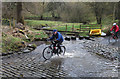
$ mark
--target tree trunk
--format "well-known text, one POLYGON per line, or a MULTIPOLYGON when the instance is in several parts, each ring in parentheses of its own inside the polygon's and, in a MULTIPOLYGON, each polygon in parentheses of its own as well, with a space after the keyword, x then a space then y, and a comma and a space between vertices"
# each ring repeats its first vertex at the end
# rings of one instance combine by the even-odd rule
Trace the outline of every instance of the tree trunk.
POLYGON ((43 15, 41 15, 40 20, 43 20, 43 15))
POLYGON ((101 14, 98 13, 98 11, 95 11, 96 16, 97 24, 101 24, 101 18, 102 20, 101 14))
POLYGON ((98 24, 101 24, 101 17, 99 17, 98 24))
POLYGON ((115 21, 115 17, 116 9, 116 4, 114 4, 113 16, 113 23, 115 21))
POLYGON ((96 16, 97 24, 101 24, 101 17, 100 16, 96 16))
POLYGON ((95 2, 97 3, 94 3, 94 10, 97 22, 97 24, 101 24, 103 12, 103 5, 99 3, 95 2))
POLYGON ((22 2, 17 2, 17 23, 21 23, 24 24, 24 21, 22 17, 23 17, 22 14, 22 2))
POLYGON ((118 24, 120 27, 120 0, 118 3, 118 24))
POLYGON ((52 11, 52 16, 54 19, 55 16, 54 11, 52 11))

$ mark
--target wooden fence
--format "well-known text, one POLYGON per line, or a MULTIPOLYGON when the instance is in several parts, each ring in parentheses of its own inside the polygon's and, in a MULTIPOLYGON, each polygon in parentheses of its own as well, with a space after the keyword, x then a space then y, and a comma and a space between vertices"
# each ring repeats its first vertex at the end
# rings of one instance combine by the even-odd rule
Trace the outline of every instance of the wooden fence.
MULTIPOLYGON (((99 24, 95 25, 97 24, 91 24, 88 26, 83 25, 85 26, 81 25, 79 25, 79 28, 75 28, 75 26, 73 24, 71 27, 71 31, 74 32, 79 32, 90 31, 92 29, 102 29, 102 24, 98 25, 99 24)), ((66 25, 65 31, 68 31, 68 25, 66 25)))

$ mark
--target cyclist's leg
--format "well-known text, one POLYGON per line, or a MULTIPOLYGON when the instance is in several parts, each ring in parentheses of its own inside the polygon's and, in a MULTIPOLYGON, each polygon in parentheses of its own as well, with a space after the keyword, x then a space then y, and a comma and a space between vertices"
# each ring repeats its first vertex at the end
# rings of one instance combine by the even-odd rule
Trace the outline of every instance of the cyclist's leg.
POLYGON ((60 53, 62 51, 61 46, 59 45, 61 45, 63 41, 59 41, 58 44, 58 48, 60 49, 60 53))
POLYGON ((55 42, 53 45, 53 53, 55 53, 55 48, 57 43, 55 42))
POLYGON ((118 40, 118 32, 115 32, 115 35, 118 40))

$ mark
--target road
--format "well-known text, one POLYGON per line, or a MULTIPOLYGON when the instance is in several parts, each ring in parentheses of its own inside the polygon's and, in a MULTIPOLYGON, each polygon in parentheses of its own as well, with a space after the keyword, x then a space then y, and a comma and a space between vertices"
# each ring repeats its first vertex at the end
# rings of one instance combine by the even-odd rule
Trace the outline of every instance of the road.
POLYGON ((65 45, 67 49, 65 55, 66 56, 54 56, 49 60, 45 61, 42 56, 42 50, 48 45, 44 44, 43 44, 37 47, 33 52, 21 54, 20 55, 16 54, 15 55, 7 56, 2 58, 3 62, 2 66, 2 70, 0 70, 4 73, 2 73, 3 77, 39 77, 118 77, 118 71, 117 67, 118 65, 118 61, 116 60, 112 61, 96 55, 89 52, 85 49, 83 43, 91 40, 78 40, 78 39, 75 41, 64 41, 63 45, 65 45))

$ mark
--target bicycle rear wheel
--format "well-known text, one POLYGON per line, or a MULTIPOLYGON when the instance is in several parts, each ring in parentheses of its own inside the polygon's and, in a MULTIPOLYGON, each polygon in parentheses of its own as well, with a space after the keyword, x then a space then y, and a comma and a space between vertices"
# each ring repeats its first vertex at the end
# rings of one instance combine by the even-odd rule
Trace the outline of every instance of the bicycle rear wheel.
POLYGON ((60 54, 60 55, 64 55, 66 50, 65 46, 61 46, 61 51, 62 49, 61 53, 59 50, 60 54))
POLYGON ((52 54, 52 49, 51 49, 48 47, 46 47, 43 51, 43 53, 42 54, 44 59, 49 60, 52 56, 53 52, 52 54))

